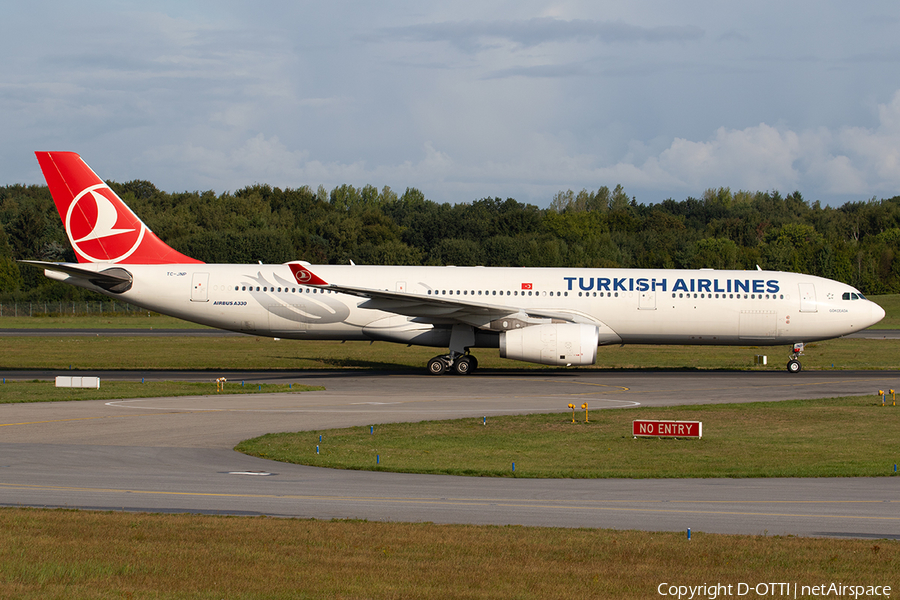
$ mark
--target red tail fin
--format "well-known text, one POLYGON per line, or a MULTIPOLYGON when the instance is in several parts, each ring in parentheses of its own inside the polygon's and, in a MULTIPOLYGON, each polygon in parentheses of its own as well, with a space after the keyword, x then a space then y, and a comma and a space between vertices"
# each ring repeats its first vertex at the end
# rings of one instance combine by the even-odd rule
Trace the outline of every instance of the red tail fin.
POLYGON ((70 242, 80 263, 91 262, 105 262, 125 264, 177 264, 201 262, 179 253, 160 240, 88 166, 75 152, 36 152, 37 158, 61 218, 70 242))

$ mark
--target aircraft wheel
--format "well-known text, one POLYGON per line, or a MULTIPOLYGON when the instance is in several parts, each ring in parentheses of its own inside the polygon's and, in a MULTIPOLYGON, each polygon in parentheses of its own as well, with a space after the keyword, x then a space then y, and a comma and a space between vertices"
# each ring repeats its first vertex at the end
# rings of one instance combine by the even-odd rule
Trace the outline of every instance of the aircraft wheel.
POLYGON ((787 364, 787 368, 788 372, 793 373, 799 373, 802 368, 800 361, 795 359, 791 359, 787 364))
POLYGON ((462 356, 457 358, 453 367, 455 373, 459 375, 466 375, 472 372, 477 365, 473 357, 469 356, 462 356))
POLYGON ((430 374, 435 375, 442 375, 446 372, 447 368, 447 363, 442 357, 438 356, 431 359, 428 363, 427 368, 430 374))

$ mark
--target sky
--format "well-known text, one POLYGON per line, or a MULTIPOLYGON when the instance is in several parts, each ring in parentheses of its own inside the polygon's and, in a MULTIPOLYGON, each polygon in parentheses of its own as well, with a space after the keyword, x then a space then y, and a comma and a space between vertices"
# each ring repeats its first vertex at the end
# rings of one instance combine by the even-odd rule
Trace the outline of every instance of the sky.
POLYGON ((232 191, 257 183, 283 187, 388 186, 398 193, 415 186, 433 201, 457 203, 498 196, 547 207, 557 191, 621 186, 641 204, 701 196, 707 188, 801 193, 805 199, 831 205, 900 195, 900 2, 883 0, 855 3, 822 0, 727 2, 697 0, 561 1, 281 1, 36 0, 0 3, 0 184, 43 184, 34 150, 77 151, 102 178, 118 181, 148 180, 164 191, 232 191))

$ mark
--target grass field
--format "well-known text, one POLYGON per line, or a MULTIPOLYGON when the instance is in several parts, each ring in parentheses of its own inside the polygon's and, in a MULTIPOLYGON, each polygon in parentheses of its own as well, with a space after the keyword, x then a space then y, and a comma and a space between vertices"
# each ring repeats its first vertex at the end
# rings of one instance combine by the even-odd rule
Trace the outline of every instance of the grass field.
POLYGON ((117 313, 98 315, 46 315, 30 317, 24 316, 15 317, 9 316, 0 317, 0 328, 7 329, 36 329, 59 328, 82 329, 209 329, 208 327, 179 319, 155 313, 117 313))
POLYGON ((840 582, 857 586, 890 585, 895 596, 900 572, 900 542, 887 540, 840 540, 754 536, 735 536, 674 533, 516 527, 485 527, 426 524, 389 524, 355 521, 322 522, 288 519, 84 512, 0 508, 0 597, 21 599, 70 598, 310 599, 317 598, 370 599, 570 599, 601 598, 642 599, 657 597, 659 585, 733 585, 732 597, 737 597, 737 583, 790 582, 808 586, 840 582))
POLYGON ((866 396, 819 400, 691 406, 664 408, 650 407, 594 411, 585 424, 580 408, 573 424, 570 413, 491 417, 486 423, 480 418, 430 422, 385 424, 376 426, 372 435, 368 427, 310 432, 270 434, 240 443, 236 450, 272 460, 334 468, 479 476, 563 478, 835 477, 888 476, 900 459, 896 433, 900 430, 900 406, 882 407, 880 399, 866 396), (703 422, 703 438, 698 440, 636 439, 631 435, 633 419, 691 420, 703 422))
MULTIPOLYGON (((278 340, 246 336, 212 337, 113 337, 67 336, 63 337, 24 337, 4 338, 0 346, 0 373, 5 369, 100 369, 151 370, 168 369, 213 370, 222 369, 285 370, 352 368, 371 369, 424 369, 428 359, 438 353, 438 349, 386 343, 278 340)), ((610 369, 753 369, 784 370, 789 350, 785 347, 645 346, 609 346, 598 348, 597 366, 579 368, 610 369), (757 354, 768 355, 768 367, 754 367, 754 359, 757 354)), ((837 339, 807 345, 802 361, 805 370, 838 369, 896 369, 900 364, 900 340, 837 339)), ((563 369, 501 359, 496 349, 479 349, 474 352, 483 370, 558 370, 563 369)))
POLYGON ((80 388, 56 388, 55 382, 43 381, 4 381, 0 386, 0 404, 40 402, 100 400, 136 398, 212 395, 220 393, 233 394, 286 393, 309 391, 325 389, 321 387, 290 384, 257 384, 242 386, 241 382, 226 382, 219 392, 214 380, 207 383, 191 382, 154 381, 143 383, 102 380, 100 389, 80 388))

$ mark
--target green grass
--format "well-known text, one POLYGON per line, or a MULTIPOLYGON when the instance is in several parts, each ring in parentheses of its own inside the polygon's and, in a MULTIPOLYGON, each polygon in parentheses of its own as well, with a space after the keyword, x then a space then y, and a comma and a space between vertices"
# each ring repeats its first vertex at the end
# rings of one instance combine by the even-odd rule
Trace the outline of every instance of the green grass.
POLYGON ((56 388, 55 382, 39 381, 6 381, 0 385, 0 404, 36 402, 74 401, 205 395, 214 395, 218 393, 235 394, 280 393, 298 392, 325 389, 320 387, 291 384, 255 384, 244 386, 239 382, 226 382, 222 392, 218 392, 214 380, 207 383, 189 382, 156 381, 143 383, 102 380, 100 389, 80 388, 56 388))
MULTIPOLYGON (((62 337, 25 337, 5 338, 0 346, 0 369, 103 369, 146 370, 175 369, 204 370, 229 369, 412 369, 422 370, 429 359, 441 350, 387 343, 278 340, 245 336, 223 337, 122 337, 66 336, 62 337)), ((783 370, 790 350, 786 347, 646 346, 611 346, 598 348, 597 366, 587 369, 754 369, 783 370), (756 354, 768 355, 768 367, 753 367, 756 354)), ((900 363, 900 340, 837 339, 807 345, 802 367, 807 370, 838 369, 896 369, 900 363)), ((556 371, 561 369, 502 359, 496 349, 479 349, 474 352, 482 369, 556 371)))
POLYGON ((41 315, 32 317, 22 316, 17 317, 7 316, 0 317, 0 328, 7 329, 37 329, 60 328, 83 329, 209 329, 208 327, 157 313, 135 312, 133 313, 107 313, 95 315, 41 315))
POLYGON ((369 427, 309 432, 270 434, 240 443, 235 450, 267 459, 332 468, 480 476, 540 478, 702 478, 725 477, 850 477, 891 475, 900 457, 896 442, 900 424, 900 407, 884 406, 872 396, 817 400, 609 410, 589 412, 590 423, 583 423, 583 412, 579 409, 573 425, 570 413, 493 417, 461 420, 377 425, 371 435, 369 427), (687 440, 632 438, 633 419, 661 419, 703 421, 703 438, 687 440))
POLYGON ((316 598, 369 599, 429 598, 479 600, 542 600, 600 598, 642 599, 658 597, 657 587, 664 582, 676 585, 731 584, 736 591, 738 582, 795 582, 805 585, 839 582, 856 585, 891 585, 896 590, 900 561, 899 541, 719 535, 694 532, 689 542, 684 533, 652 533, 610 530, 374 523, 362 521, 321 522, 293 519, 112 513, 0 508, 0 597, 26 600, 52 598, 195 599, 307 599, 316 598))

